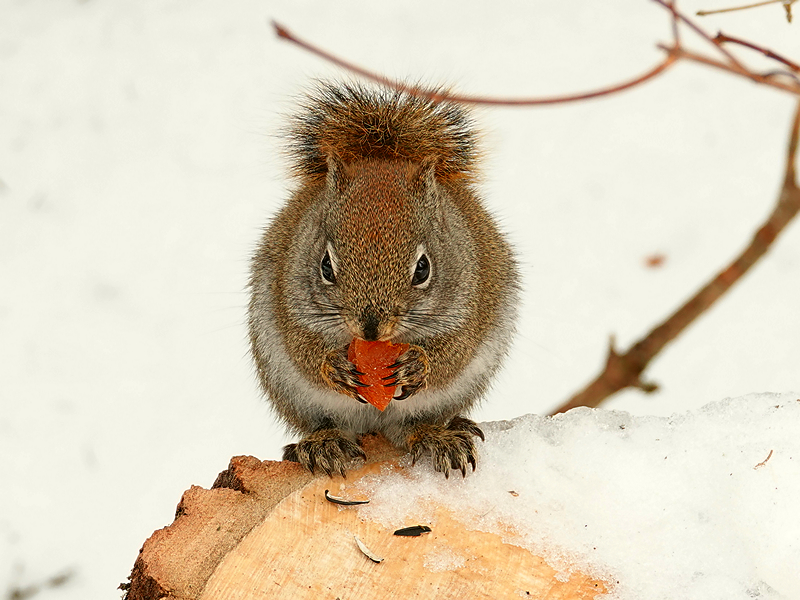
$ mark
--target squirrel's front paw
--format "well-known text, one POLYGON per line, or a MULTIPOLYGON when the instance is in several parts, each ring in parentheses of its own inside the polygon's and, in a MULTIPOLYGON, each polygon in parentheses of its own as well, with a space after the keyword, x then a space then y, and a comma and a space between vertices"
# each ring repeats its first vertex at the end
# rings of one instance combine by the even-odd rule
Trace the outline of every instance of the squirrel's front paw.
POLYGON ((354 442, 344 437, 338 429, 321 429, 307 436, 296 443, 285 446, 283 450, 283 460, 288 460, 299 463, 313 474, 317 468, 330 476, 337 473, 344 477, 346 476, 346 466, 355 458, 366 459, 364 451, 354 442))
POLYGON ((429 369, 429 360, 424 350, 418 346, 411 346, 405 353, 398 358, 396 362, 388 367, 393 370, 393 374, 385 378, 387 386, 396 386, 399 393, 393 400, 403 400, 427 386, 427 376, 429 369))
POLYGON ((424 454, 429 452, 432 458, 434 469, 445 474, 445 478, 449 478, 449 472, 452 468, 460 471, 465 478, 467 464, 471 465, 474 472, 476 465, 476 447, 472 436, 479 437, 484 441, 484 435, 482 431, 474 421, 457 416, 446 426, 441 426, 421 423, 416 425, 412 434, 408 436, 407 441, 411 454, 413 465, 424 454))
POLYGON ((358 393, 358 389, 367 385, 358 380, 359 375, 363 375, 347 357, 348 347, 344 347, 333 350, 328 353, 322 363, 320 369, 322 377, 326 384, 337 392, 350 396, 362 403, 367 403, 358 393))

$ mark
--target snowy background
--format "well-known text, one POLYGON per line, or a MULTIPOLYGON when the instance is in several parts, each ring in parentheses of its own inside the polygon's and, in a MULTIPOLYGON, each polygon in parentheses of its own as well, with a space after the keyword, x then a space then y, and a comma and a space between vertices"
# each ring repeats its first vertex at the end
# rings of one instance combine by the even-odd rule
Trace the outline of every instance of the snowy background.
MULTIPOLYGON (((192 484, 209 486, 234 454, 276 458, 287 439, 259 395, 248 355, 244 322, 248 261, 263 226, 289 192, 278 132, 297 95, 316 77, 341 77, 343 73, 274 37, 267 23, 276 18, 291 30, 345 57, 397 77, 454 85, 459 91, 513 96, 550 95, 591 89, 637 76, 662 58, 654 44, 671 39, 665 11, 647 0, 570 3, 553 0, 534 2, 310 2, 244 0, 233 2, 0 0, 0 596, 69 570, 73 575, 65 585, 41 592, 39 598, 113 598, 150 533, 170 522, 181 493, 192 484)), ((623 349, 667 315, 740 250, 773 207, 780 184, 793 100, 785 94, 698 66, 682 64, 639 89, 600 100, 538 109, 479 109, 476 114, 484 133, 484 195, 518 249, 526 284, 518 341, 497 386, 474 417, 495 421, 550 411, 597 374, 612 332, 623 349), (653 253, 667 257, 657 270, 644 265, 653 253)), ((800 224, 795 221, 756 269, 654 362, 645 375, 663 386, 657 395, 623 392, 604 406, 654 418, 692 411, 710 402, 755 392, 800 391, 800 224)), ((701 20, 712 33, 718 28, 800 60, 799 31, 777 6, 701 20)), ((721 0, 685 1, 684 11, 728 5, 721 0)), ((797 487, 796 464, 780 473, 797 487)), ((575 465, 594 450, 590 443, 574 456, 575 465)), ((573 425, 592 437, 592 428, 577 419, 573 425)))

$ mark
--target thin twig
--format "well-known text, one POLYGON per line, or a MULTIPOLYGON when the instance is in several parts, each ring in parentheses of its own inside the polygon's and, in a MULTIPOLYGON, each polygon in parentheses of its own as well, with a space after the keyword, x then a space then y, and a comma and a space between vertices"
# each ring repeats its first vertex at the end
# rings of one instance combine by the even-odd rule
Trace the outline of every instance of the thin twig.
POLYGON ((737 72, 747 73, 747 69, 739 62, 737 58, 721 45, 714 42, 712 37, 690 19, 678 11, 666 0, 652 0, 656 3, 664 7, 672 13, 674 18, 679 20, 701 37, 717 48, 729 61, 733 70, 737 72))
POLYGON ((715 14, 737 11, 749 9, 771 4, 780 3, 785 4, 787 0, 766 0, 764 1, 741 6, 710 10, 700 10, 696 12, 696 16, 705 16, 715 14))
POLYGON ((677 13, 677 0, 669 0, 667 4, 668 9, 672 12, 672 21, 673 43, 673 47, 677 48, 680 47, 680 38, 679 21, 677 13))
POLYGON ((796 72, 800 72, 800 66, 768 49, 756 45, 741 39, 732 37, 724 34, 720 31, 714 39, 715 42, 722 43, 728 43, 737 44, 759 52, 767 57, 775 60, 785 65, 793 71, 796 72))
POLYGON ((770 459, 773 454, 772 448, 769 452, 768 456, 761 462, 754 466, 754 470, 756 470, 766 465, 766 464, 770 459))
POLYGON ((798 0, 766 0, 764 1, 736 7, 732 7, 712 10, 701 10, 696 12, 696 16, 705 16, 715 14, 751 9, 771 4, 779 3, 783 5, 788 23, 792 23, 792 5, 798 0))
POLYGON ((655 77, 674 63, 676 59, 671 51, 667 49, 667 55, 663 61, 642 75, 626 82, 596 90, 570 95, 534 98, 492 98, 454 94, 440 90, 432 90, 404 84, 380 75, 337 57, 297 37, 281 25, 273 21, 272 24, 278 36, 334 64, 366 78, 393 89, 436 101, 447 101, 461 103, 500 106, 529 106, 565 103, 579 101, 611 94, 629 89, 655 77))
POLYGON ((710 10, 700 10, 696 12, 696 16, 704 16, 723 13, 745 10, 778 3, 782 4, 785 10, 787 22, 792 23, 792 5, 798 0, 766 0, 763 1, 741 6, 710 10))
POLYGON ((593 381, 552 414, 560 413, 579 406, 596 407, 609 396, 627 387, 636 387, 650 391, 655 389, 655 385, 642 382, 641 375, 651 360, 701 314, 709 308, 739 280, 767 251, 780 233, 800 210, 800 189, 797 185, 795 164, 800 130, 800 102, 794 116, 787 155, 783 187, 775 208, 765 223, 758 229, 748 247, 726 268, 667 319, 655 328, 644 338, 635 344, 624 354, 619 354, 611 343, 605 370, 593 381))
MULTIPOLYGON (((660 45, 660 48, 667 50, 675 54, 678 59, 695 62, 740 75, 760 84, 775 88, 800 96, 800 85, 796 82, 790 84, 775 78, 774 74, 763 75, 749 71, 739 71, 732 68, 728 64, 681 48, 675 49, 660 45)), ((791 75, 787 73, 787 76, 791 77, 791 75)))

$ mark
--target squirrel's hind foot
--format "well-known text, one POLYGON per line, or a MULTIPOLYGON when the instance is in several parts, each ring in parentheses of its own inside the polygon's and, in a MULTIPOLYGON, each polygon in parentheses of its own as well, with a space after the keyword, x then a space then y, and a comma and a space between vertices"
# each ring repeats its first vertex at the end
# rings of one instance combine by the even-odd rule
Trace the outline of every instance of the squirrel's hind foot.
POLYGON ((355 458, 366 459, 365 453, 358 444, 343 436, 338 429, 321 429, 307 436, 296 443, 286 445, 283 449, 283 459, 299 463, 313 473, 319 469, 331 477, 335 473, 345 477, 348 464, 355 458))
POLYGON ((465 478, 467 465, 471 465, 473 472, 476 467, 476 447, 473 437, 478 437, 484 441, 484 435, 482 431, 474 421, 456 416, 448 425, 443 426, 421 423, 415 426, 414 430, 407 438, 413 465, 424 454, 429 452, 432 458, 434 469, 445 474, 447 479, 451 469, 459 470, 465 478))

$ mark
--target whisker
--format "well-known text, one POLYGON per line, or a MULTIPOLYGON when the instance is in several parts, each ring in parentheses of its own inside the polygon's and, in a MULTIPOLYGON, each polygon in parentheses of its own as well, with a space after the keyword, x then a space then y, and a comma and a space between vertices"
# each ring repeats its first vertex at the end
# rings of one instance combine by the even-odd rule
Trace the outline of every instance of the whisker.
POLYGON ((410 315, 398 322, 398 330, 402 332, 414 333, 418 334, 422 332, 429 335, 444 334, 450 333, 457 327, 459 323, 456 319, 451 318, 443 319, 433 319, 421 318, 416 315, 410 315))
POLYGON ((298 306, 291 313, 293 318, 304 327, 308 327, 321 333, 325 333, 334 331, 342 326, 344 320, 342 307, 335 304, 313 300, 309 303, 298 306))
MULTIPOLYGON (((456 311, 437 312, 421 309, 410 309, 405 313, 408 315, 434 316, 452 316, 456 314, 456 311)), ((461 313, 465 311, 459 310, 458 313, 461 313)))

